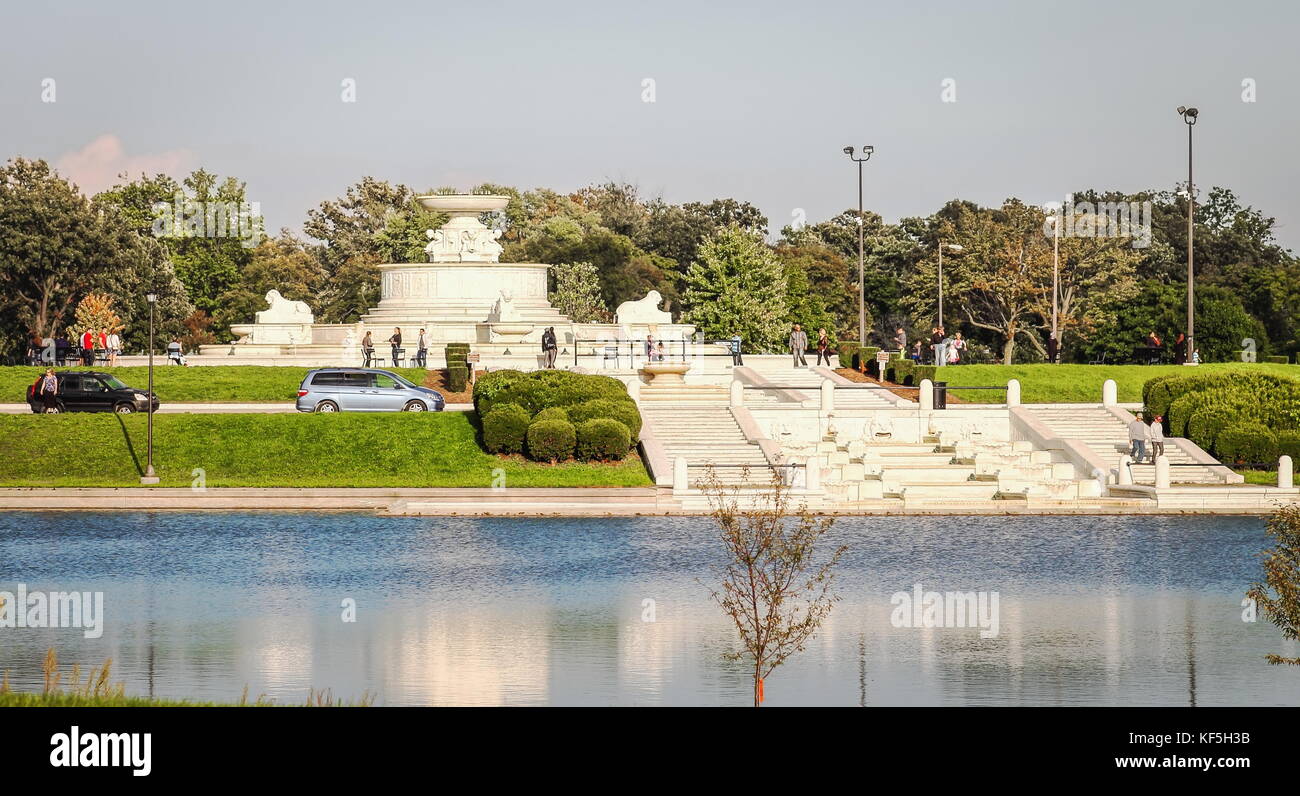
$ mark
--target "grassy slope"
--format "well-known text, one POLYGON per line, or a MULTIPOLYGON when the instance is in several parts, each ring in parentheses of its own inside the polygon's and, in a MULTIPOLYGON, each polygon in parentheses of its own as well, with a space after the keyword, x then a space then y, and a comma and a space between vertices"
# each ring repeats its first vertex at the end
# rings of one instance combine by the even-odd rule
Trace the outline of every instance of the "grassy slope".
MULTIPOLYGON (((192 402, 293 402, 298 388, 309 368, 295 367, 245 366, 219 366, 185 367, 165 364, 165 360, 161 359, 155 363, 155 391, 163 403, 192 402)), ((33 367, 0 367, 0 403, 16 403, 25 401, 26 389, 44 369, 33 367)), ((148 389, 148 367, 125 367, 109 368, 100 366, 92 369, 114 374, 125 383, 137 389, 148 389)), ((416 384, 424 384, 426 372, 423 368, 400 368, 395 371, 416 384)), ((69 367, 56 370, 84 370, 88 368, 69 367)))
MULTIPOLYGON (((1276 486, 1278 474, 1276 470, 1269 471, 1257 470, 1235 470, 1245 477, 1245 482, 1249 484, 1255 484, 1269 486, 1276 486)), ((1300 487, 1300 472, 1293 473, 1293 484, 1300 487)))
MULTIPOLYGON (((970 365, 948 366, 939 369, 937 379, 955 386, 1005 386, 1009 378, 1020 380, 1023 403, 1098 403, 1101 399, 1101 386, 1106 379, 1114 379, 1117 385, 1119 402, 1140 402, 1142 386, 1149 379, 1171 373, 1196 373, 1234 369, 1271 373, 1300 380, 1300 365, 1225 363, 1210 363, 1194 367, 1178 366, 1037 364, 1025 365, 970 365)), ((1005 393, 999 390, 958 391, 952 393, 971 403, 999 403, 1005 401, 1005 393)))
MULTIPOLYGON (((553 466, 483 453, 477 442, 471 413, 456 413, 168 415, 155 415, 154 464, 163 486, 191 486, 196 468, 201 468, 210 487, 492 487, 494 469, 502 469, 507 487, 643 486, 651 483, 641 462, 634 456, 620 464, 570 463, 553 466)), ((0 486, 137 486, 146 448, 146 416, 106 414, 0 415, 0 435, 6 456, 0 457, 0 486)))

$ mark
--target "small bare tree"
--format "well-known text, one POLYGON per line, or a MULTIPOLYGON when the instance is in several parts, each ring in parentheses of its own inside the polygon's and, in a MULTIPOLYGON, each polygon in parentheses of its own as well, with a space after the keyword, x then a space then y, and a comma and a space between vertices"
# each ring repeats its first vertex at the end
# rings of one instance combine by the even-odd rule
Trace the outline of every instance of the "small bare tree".
MULTIPOLYGON (((1291 640, 1300 640, 1300 505, 1292 504, 1280 507, 1268 520, 1267 531, 1276 545, 1263 553, 1264 583, 1254 583, 1246 595, 1260 606, 1271 622, 1281 628, 1284 637, 1291 640)), ((1265 656, 1270 664, 1300 665, 1300 657, 1287 657, 1270 654, 1265 656)))
MULTIPOLYGON (((726 654, 727 660, 748 662, 752 666, 754 707, 760 706, 764 679, 813 638, 838 597, 832 593, 833 569, 848 547, 840 546, 816 561, 817 544, 833 525, 833 518, 812 516, 805 503, 790 511, 790 488, 775 470, 768 488, 756 491, 722 483, 711 466, 699 487, 707 494, 726 554, 726 561, 717 568, 722 588, 712 590, 712 596, 736 626, 743 650, 726 654)), ((741 481, 748 481, 748 468, 744 468, 741 481)))

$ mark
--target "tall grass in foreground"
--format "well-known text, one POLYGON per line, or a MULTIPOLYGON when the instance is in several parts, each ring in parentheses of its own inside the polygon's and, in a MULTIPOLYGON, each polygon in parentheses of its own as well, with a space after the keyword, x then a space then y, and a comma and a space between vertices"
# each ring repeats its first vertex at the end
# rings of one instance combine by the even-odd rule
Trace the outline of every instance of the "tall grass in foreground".
MULTIPOLYGON (((65 681, 55 650, 50 648, 42 664, 44 682, 41 693, 16 692, 11 688, 8 670, 0 674, 0 707, 259 707, 294 706, 288 703, 278 703, 263 694, 250 702, 246 685, 239 701, 234 703, 201 702, 126 696, 124 682, 111 683, 112 659, 108 657, 102 666, 89 668, 83 681, 81 665, 73 664, 65 681)), ((367 691, 358 700, 351 702, 335 697, 331 689, 310 689, 303 707, 368 707, 374 704, 374 695, 367 691)))

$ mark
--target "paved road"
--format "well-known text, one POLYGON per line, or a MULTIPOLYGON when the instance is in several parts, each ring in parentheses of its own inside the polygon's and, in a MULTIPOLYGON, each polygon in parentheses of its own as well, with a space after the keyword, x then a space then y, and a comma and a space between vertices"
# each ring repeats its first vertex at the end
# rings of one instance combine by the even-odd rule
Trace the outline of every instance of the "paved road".
MULTIPOLYGON (((171 404, 163 403, 157 411, 158 414, 194 413, 217 414, 291 413, 296 411, 294 403, 175 403, 171 404)), ((26 403, 0 404, 0 414, 28 414, 32 412, 26 403)), ((448 404, 445 411, 471 411, 474 405, 466 403, 464 404, 448 404)))

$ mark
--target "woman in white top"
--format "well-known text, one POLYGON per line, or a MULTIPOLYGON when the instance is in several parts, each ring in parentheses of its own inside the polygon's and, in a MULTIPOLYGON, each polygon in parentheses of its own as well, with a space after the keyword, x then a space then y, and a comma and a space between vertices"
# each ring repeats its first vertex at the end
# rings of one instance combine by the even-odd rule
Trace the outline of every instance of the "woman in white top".
POLYGON ((115 366, 117 357, 120 353, 121 349, 121 340, 119 336, 116 332, 112 332, 108 336, 107 348, 108 366, 115 366))

